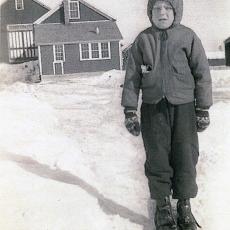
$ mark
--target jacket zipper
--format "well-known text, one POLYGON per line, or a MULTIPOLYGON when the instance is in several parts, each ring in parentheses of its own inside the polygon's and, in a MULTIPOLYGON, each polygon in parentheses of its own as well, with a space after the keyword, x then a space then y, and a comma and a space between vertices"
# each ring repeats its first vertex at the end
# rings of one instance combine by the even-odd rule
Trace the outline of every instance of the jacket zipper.
POLYGON ((162 73, 162 98, 165 98, 166 97, 165 80, 165 73, 166 75, 165 69, 166 65, 165 67, 165 60, 166 44, 166 38, 164 34, 162 33, 168 33, 166 32, 161 32, 160 37, 160 43, 161 41, 160 50, 160 61, 162 69, 161 71, 162 73))

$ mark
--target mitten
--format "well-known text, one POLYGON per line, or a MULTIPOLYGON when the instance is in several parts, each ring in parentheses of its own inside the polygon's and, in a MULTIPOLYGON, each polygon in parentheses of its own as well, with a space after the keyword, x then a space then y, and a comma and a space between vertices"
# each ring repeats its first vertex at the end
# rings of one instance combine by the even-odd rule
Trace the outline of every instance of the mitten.
POLYGON ((196 111, 196 119, 197 131, 200 132, 204 131, 209 125, 210 123, 209 113, 208 110, 205 110, 197 108, 196 111))
POLYGON ((140 124, 138 120, 138 115, 137 117, 136 111, 128 110, 125 109, 124 114, 125 112, 125 125, 127 129, 132 135, 137 136, 140 134, 140 124))

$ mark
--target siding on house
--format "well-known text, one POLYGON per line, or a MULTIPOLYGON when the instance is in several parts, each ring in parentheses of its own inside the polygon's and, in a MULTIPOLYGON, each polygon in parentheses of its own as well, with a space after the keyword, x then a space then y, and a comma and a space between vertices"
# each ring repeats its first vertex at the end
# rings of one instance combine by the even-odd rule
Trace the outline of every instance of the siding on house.
MULTIPOLYGON (((66 44, 64 45, 65 55, 65 62, 63 63, 64 73, 64 74, 68 74, 84 72, 88 72, 107 71, 113 69, 120 69, 119 43, 119 41, 110 42, 111 55, 111 59, 95 60, 88 60, 80 61, 80 56, 79 43, 71 44, 66 44)), ((54 59, 53 54, 53 45, 42 45, 41 48, 41 55, 42 71, 42 75, 52 75, 54 74, 53 67, 53 63, 54 59)))
POLYGON ((119 41, 113 41, 115 42, 110 42, 111 55, 111 59, 93 60, 88 60, 80 61, 80 55, 79 46, 77 46, 78 51, 77 51, 76 55, 77 53, 76 61, 77 59, 77 71, 75 72, 88 72, 107 71, 113 69, 120 69, 120 65, 119 46, 119 41))
POLYGON ((8 51, 7 26, 9 24, 31 24, 49 10, 47 7, 43 6, 32 0, 24 0, 24 10, 16 10, 15 7, 15 0, 8 0, 1 5, 0 9, 1 21, 0 42, 0 62, 9 62, 8 51))
POLYGON ((54 62, 53 53, 53 46, 51 45, 43 45, 45 46, 41 46, 40 50, 41 54, 42 73, 43 74, 48 75, 52 75, 54 74, 53 69, 53 60, 54 62))

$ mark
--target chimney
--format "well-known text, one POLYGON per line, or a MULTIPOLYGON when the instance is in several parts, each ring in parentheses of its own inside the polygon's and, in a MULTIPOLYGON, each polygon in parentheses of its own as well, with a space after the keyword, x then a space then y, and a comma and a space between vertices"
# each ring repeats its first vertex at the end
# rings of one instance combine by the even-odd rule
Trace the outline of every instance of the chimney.
POLYGON ((69 0, 63 0, 64 12, 64 23, 67 24, 69 23, 69 0))

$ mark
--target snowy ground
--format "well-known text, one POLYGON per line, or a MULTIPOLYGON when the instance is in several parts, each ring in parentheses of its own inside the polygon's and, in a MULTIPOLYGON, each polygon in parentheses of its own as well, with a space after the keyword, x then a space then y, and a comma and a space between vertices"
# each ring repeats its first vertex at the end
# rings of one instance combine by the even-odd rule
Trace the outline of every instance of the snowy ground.
MULTIPOLYGON (((123 123, 123 113, 120 102, 124 73, 119 71, 110 71, 103 74, 94 75, 90 74, 60 77, 49 77, 40 83, 32 84, 24 82, 25 76, 31 75, 31 62, 26 69, 25 64, 15 66, 1 65, 0 96, 0 140, 0 206, 5 210, 0 219, 0 228, 6 230, 55 230, 90 230, 95 229, 106 230, 110 229, 117 230, 152 230, 152 204, 149 199, 148 189, 143 167, 145 159, 141 137, 133 137, 125 129, 123 123)), ((230 134, 230 123, 228 115, 230 114, 230 70, 212 70, 215 104, 210 110, 211 124, 207 131, 200 134, 200 158, 198 170, 199 195, 193 202, 193 210, 204 230, 228 230, 228 218, 230 214, 229 202, 230 204, 229 166, 230 158, 228 154, 230 134)))

